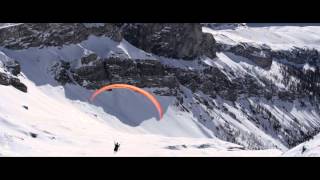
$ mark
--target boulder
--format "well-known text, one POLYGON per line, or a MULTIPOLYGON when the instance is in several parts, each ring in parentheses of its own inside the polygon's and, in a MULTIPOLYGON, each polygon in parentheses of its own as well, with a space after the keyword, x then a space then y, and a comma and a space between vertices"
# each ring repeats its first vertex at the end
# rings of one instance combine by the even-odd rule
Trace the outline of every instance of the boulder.
POLYGON ((10 71, 12 75, 17 76, 19 73, 20 75, 21 69, 20 65, 18 61, 13 60, 11 61, 6 62, 5 67, 10 71))

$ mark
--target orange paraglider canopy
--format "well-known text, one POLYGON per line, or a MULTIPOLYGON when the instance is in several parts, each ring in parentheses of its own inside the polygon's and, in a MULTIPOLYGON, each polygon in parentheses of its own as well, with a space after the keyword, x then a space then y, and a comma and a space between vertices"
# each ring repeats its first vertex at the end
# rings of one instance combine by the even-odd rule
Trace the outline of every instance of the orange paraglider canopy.
POLYGON ((92 101, 94 100, 96 96, 105 91, 109 91, 113 89, 128 89, 134 91, 143 95, 149 99, 155 106, 156 107, 160 117, 160 121, 162 118, 163 114, 163 110, 160 103, 159 102, 153 95, 146 91, 142 89, 135 86, 130 85, 126 84, 110 84, 112 85, 107 85, 101 88, 94 92, 90 98, 91 102, 92 101))

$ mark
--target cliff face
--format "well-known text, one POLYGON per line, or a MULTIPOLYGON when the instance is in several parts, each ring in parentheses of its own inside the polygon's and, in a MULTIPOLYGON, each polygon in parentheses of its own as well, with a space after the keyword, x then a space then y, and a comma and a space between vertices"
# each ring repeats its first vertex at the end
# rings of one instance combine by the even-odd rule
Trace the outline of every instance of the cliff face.
POLYGON ((89 35, 102 36, 106 36, 118 42, 124 38, 133 45, 147 52, 150 52, 162 56, 185 59, 192 59, 204 55, 213 58, 215 57, 215 42, 213 36, 202 32, 200 24, 192 23, 181 23, 179 24, 173 23, 103 23, 93 24, 85 23, 30 23, 11 27, 0 30, 0 45, 12 49, 21 49, 31 47, 60 46, 78 43, 87 39, 89 35))
POLYGON ((125 24, 122 29, 124 38, 133 45, 147 52, 150 52, 162 56, 175 58, 180 59, 186 59, 191 60, 202 55, 205 55, 211 58, 215 58, 215 42, 213 36, 202 32, 202 28, 200 24, 194 23, 137 23, 133 24, 125 24))
POLYGON ((5 62, 4 60, 0 60, 0 85, 8 86, 12 86, 19 90, 23 92, 27 92, 27 87, 25 84, 21 83, 18 77, 17 77, 20 73, 21 72, 21 68, 19 62, 16 61, 9 58, 2 54, 1 55, 1 59, 5 59, 5 62))
POLYGON ((7 48, 14 49, 23 49, 31 47, 61 46, 69 44, 73 44, 78 43, 87 39, 91 35, 102 36, 104 35, 109 37, 116 41, 120 41, 122 38, 119 32, 119 28, 114 24, 109 24, 105 23, 97 25, 93 25, 89 26, 84 23, 26 23, 19 25, 1 29, 0 32, 0 45, 7 48))

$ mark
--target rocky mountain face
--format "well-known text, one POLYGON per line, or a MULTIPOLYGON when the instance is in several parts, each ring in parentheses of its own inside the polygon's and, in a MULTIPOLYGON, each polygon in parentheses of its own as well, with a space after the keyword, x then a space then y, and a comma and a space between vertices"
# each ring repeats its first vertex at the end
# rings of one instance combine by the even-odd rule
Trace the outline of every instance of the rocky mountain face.
POLYGON ((218 30, 229 29, 235 29, 241 27, 246 27, 246 23, 201 23, 202 26, 208 27, 212 29, 218 30))
MULTIPOLYGON (((134 59, 117 56, 111 57, 99 57, 96 53, 91 53, 79 59, 73 61, 60 59, 50 68, 55 80, 62 84, 71 83, 76 84, 88 89, 96 89, 107 83, 127 83, 142 87, 155 88, 154 94, 176 97, 176 106, 182 111, 192 113, 199 122, 215 134, 218 138, 243 145, 248 148, 255 149, 261 149, 280 146, 269 138, 273 138, 285 147, 292 147, 320 132, 320 121, 312 122, 294 114, 290 113, 291 104, 295 104, 301 111, 314 112, 319 115, 320 56, 318 51, 314 49, 295 48, 290 50, 273 50, 269 47, 245 43, 234 45, 221 44, 216 42, 211 34, 203 33, 200 24, 183 23, 179 24, 159 23, 123 23, 113 24, 109 23, 93 24, 57 24, 25 24, 0 30, 0 46, 11 49, 23 49, 32 47, 60 46, 78 43, 87 39, 90 35, 99 36, 106 36, 117 42, 125 40, 136 47, 155 56, 171 58, 189 62, 193 61, 197 64, 196 68, 183 68, 174 66, 152 59, 134 59), (271 78, 261 74, 256 76, 249 71, 242 73, 234 69, 230 70, 206 63, 205 58, 209 58, 212 62, 219 61, 218 53, 230 54, 236 57, 240 57, 241 62, 244 58, 252 67, 268 72, 276 62, 281 73, 271 78), (304 68, 306 63, 314 68, 308 69, 304 68), (73 66, 73 64, 80 64, 80 66, 73 66), (284 86, 279 87, 279 83, 284 86)), ((6 66, 14 75, 20 74, 19 65, 6 66)), ((4 75, 0 74, 0 84, 15 84, 4 75)), ((19 89, 23 89, 18 85, 19 89)))
POLYGON ((104 35, 109 37, 116 41, 120 41, 122 38, 120 33, 119 35, 119 27, 114 24, 107 24, 109 23, 88 26, 87 24, 83 23, 27 23, 19 25, 5 28, 0 30, 0 45, 7 48, 14 49, 22 49, 32 47, 60 46, 78 43, 88 38, 88 36, 93 35, 100 36, 104 35))
POLYGON ((52 71, 57 72, 55 78, 60 82, 64 84, 67 83, 76 83, 90 89, 96 89, 107 83, 124 83, 133 84, 139 87, 155 87, 159 88, 166 87, 171 92, 166 95, 176 95, 180 86, 185 86, 193 91, 197 91, 199 90, 213 96, 219 95, 227 99, 233 99, 233 91, 231 89, 235 87, 222 72, 216 68, 206 67, 203 69, 194 71, 177 68, 162 64, 158 61, 148 59, 135 61, 131 59, 124 59, 113 57, 105 59, 100 59, 94 53, 80 59, 82 63, 86 64, 90 61, 90 65, 86 66, 85 65, 78 68, 71 68, 70 63, 61 61, 54 65, 52 71), (223 83, 227 86, 220 86, 219 83, 223 83))
POLYGON ((215 42, 213 36, 202 32, 200 24, 190 23, 182 23, 178 24, 174 23, 105 23, 96 24, 76 23, 29 23, 2 29, 0 32, 0 45, 12 49, 21 49, 31 47, 60 46, 78 43, 87 39, 90 35, 111 37, 110 38, 115 41, 121 41, 123 38, 135 46, 145 51, 172 58, 191 59, 203 55, 213 58, 215 57, 215 42))
POLYGON ((10 86, 8 85, 10 85, 23 92, 27 92, 27 86, 20 82, 20 80, 18 78, 10 76, 10 75, 3 73, 0 72, 0 85, 10 86))
MULTIPOLYGON (((270 70, 272 64, 276 62, 279 69, 279 74, 275 76, 275 78, 271 80, 262 76, 258 77, 262 84, 257 84, 257 79, 253 78, 247 77, 245 82, 250 93, 246 93, 248 98, 253 97, 263 98, 277 106, 281 109, 281 106, 277 105, 274 100, 276 99, 291 105, 298 102, 298 109, 302 110, 307 108, 307 102, 312 107, 317 114, 319 114, 319 79, 319 64, 320 60, 319 51, 315 49, 299 48, 296 47, 289 50, 273 50, 269 47, 265 45, 259 46, 246 43, 242 43, 232 46, 224 44, 217 44, 218 52, 228 52, 248 59, 255 65, 267 70, 270 70), (277 87, 275 83, 280 83, 284 87, 277 87), (312 68, 308 68, 310 64, 312 68)), ((260 104, 255 106, 257 107, 250 106, 251 111, 255 115, 258 113, 267 114, 265 118, 276 135, 283 137, 288 147, 292 147, 311 138, 320 132, 320 129, 317 121, 317 125, 313 125, 306 131, 302 130, 306 127, 299 122, 306 120, 301 117, 296 117, 291 115, 285 106, 282 107, 284 110, 282 117, 278 118, 266 108, 261 108, 260 104), (290 130, 281 125, 280 120, 284 118, 284 114, 288 114, 292 120, 290 130)), ((242 85, 241 87, 246 87, 242 85)))
POLYGON ((258 66, 265 69, 270 69, 273 62, 278 62, 282 77, 284 77, 281 82, 282 83, 289 88, 284 91, 272 87, 273 82, 269 82, 269 89, 275 94, 282 98, 286 98, 286 100, 294 100, 298 98, 308 98, 317 102, 318 102, 320 96, 318 91, 319 87, 319 75, 320 56, 319 52, 315 49, 294 48, 290 50, 273 50, 267 46, 257 46, 251 45, 247 43, 242 43, 234 46, 230 46, 222 44, 217 44, 219 52, 229 52, 239 56, 244 57, 250 60, 258 66), (313 68, 305 69, 304 66, 306 63, 313 68), (290 80, 291 78, 295 79, 294 83, 290 80))
POLYGON ((133 24, 125 24, 122 28, 123 33, 123 37, 133 45, 147 52, 151 52, 160 56, 171 57, 173 58, 191 60, 201 55, 205 55, 211 58, 215 58, 215 41, 212 35, 208 34, 202 32, 201 24, 191 23, 135 23, 133 24))
POLYGON ((10 86, 10 85, 23 92, 27 92, 27 86, 20 82, 20 81, 17 77, 17 75, 19 75, 21 70, 20 65, 17 61, 12 60, 4 63, 0 61, 0 68, 1 68, 5 71, 3 72, 0 71, 0 85, 10 86))

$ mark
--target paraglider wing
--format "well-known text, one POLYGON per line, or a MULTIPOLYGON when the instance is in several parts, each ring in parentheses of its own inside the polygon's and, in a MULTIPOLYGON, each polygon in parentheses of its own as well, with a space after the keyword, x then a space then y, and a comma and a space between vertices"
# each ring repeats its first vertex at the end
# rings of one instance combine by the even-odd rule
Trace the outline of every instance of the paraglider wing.
POLYGON ((142 89, 135 86, 130 85, 126 84, 113 84, 111 85, 107 85, 101 88, 94 92, 90 98, 91 102, 92 101, 94 100, 96 96, 105 91, 109 91, 113 89, 128 89, 134 91, 143 95, 149 99, 155 106, 156 107, 160 117, 160 121, 161 120, 163 115, 163 111, 160 103, 159 102, 153 95, 146 91, 142 89))

